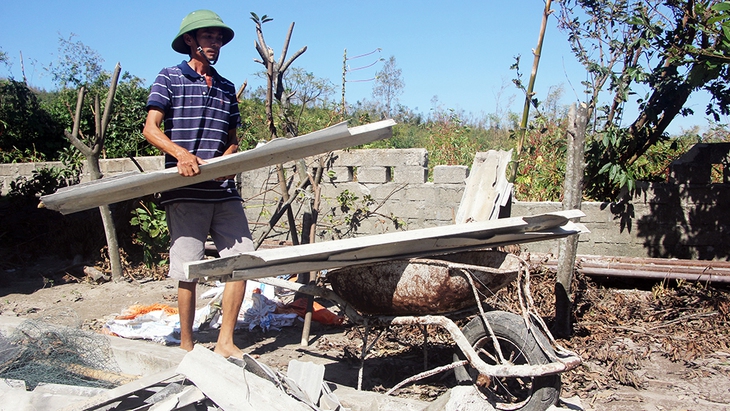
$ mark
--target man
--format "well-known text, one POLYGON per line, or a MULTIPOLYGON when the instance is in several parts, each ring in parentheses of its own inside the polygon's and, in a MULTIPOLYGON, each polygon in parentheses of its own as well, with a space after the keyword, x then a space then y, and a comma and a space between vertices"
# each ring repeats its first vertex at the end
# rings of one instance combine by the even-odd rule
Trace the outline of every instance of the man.
MULTIPOLYGON (((182 21, 179 32, 172 42, 172 49, 189 56, 189 60, 161 70, 152 86, 147 105, 148 112, 143 133, 147 140, 165 153, 166 168, 176 167, 181 176, 194 176, 200 173, 199 166, 211 158, 234 153, 239 149, 235 130, 241 123, 235 88, 231 82, 220 76, 212 66, 218 59, 221 47, 231 41, 235 33, 213 11, 199 10, 187 15, 182 21)), ((183 269, 184 263, 204 258, 207 235, 211 236, 221 257, 254 250, 242 202, 231 176, 195 184, 161 193, 161 204, 165 206, 171 238, 169 276, 178 280, 178 303, 180 318, 180 347, 188 351, 193 350, 193 325, 196 303, 196 282, 186 280, 183 269)), ((242 351, 233 343, 233 334, 245 289, 245 281, 228 282, 224 289, 222 303, 222 321, 215 352, 226 357, 242 357, 242 351)))

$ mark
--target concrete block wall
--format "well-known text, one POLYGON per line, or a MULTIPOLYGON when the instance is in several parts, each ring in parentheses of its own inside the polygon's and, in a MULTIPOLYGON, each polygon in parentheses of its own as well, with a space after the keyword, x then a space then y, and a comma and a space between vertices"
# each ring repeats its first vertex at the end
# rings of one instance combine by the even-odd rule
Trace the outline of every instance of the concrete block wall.
MULTIPOLYGON (((428 181, 428 153, 423 149, 400 150, 347 150, 335 152, 324 161, 320 213, 318 220, 317 241, 332 239, 341 235, 358 236, 377 234, 403 229, 415 229, 453 224, 470 169, 463 166, 434 166, 432 180, 428 181), (347 233, 347 216, 357 208, 371 211, 372 217, 359 223, 356 232, 347 233), (342 199, 349 199, 350 213, 341 211, 342 199), (396 218, 402 227, 396 228, 391 220, 391 216, 396 218)), ((612 255, 642 257, 669 257, 703 259, 730 259, 730 192, 726 184, 684 184, 654 183, 643 185, 639 194, 618 203, 584 202, 581 207, 586 215, 581 221, 592 233, 580 236, 578 250, 579 254, 612 255)), ((241 173, 237 178, 255 240, 262 235, 282 196, 275 167, 241 173)), ((0 164, 0 177, 5 195, 11 181, 22 175, 30 177, 35 169, 46 166, 61 166, 60 163, 32 164, 0 164)), ((515 202, 511 206, 511 216, 531 215, 560 210, 562 204, 553 202, 515 202)), ((101 160, 102 171, 108 175, 136 170, 136 165, 129 159, 101 160)), ((525 251, 557 253, 558 240, 522 244, 525 251)), ((163 169, 163 156, 136 159, 145 171, 163 169)), ((320 162, 314 158, 305 159, 307 171, 316 176, 320 162)), ((286 226, 279 226, 271 233, 271 238, 289 239, 286 226)), ((284 164, 287 177, 297 176, 296 163, 284 164)), ((302 201, 294 202, 294 208, 298 215, 304 209, 302 201)), ((296 195, 302 197, 313 195, 305 190, 296 195)), ((285 216, 279 222, 285 225, 287 220, 285 216)))
MULTIPOLYGON (((455 172, 448 172, 449 167, 440 167, 443 171, 434 174, 433 181, 428 181, 428 157, 425 149, 411 149, 391 150, 369 149, 365 150, 346 150, 334 152, 327 161, 321 184, 321 213, 318 219, 318 236, 322 239, 336 238, 346 227, 345 221, 347 213, 342 211, 338 197, 350 199, 350 209, 365 209, 377 214, 360 222, 357 231, 347 234, 355 236, 389 232, 397 229, 389 217, 395 217, 403 229, 423 228, 453 223, 463 191, 468 167, 454 166, 455 172)), ((282 193, 278 185, 275 167, 242 173, 240 177, 240 191, 245 202, 254 238, 267 226, 269 216, 273 215, 282 193)), ((319 162, 314 158, 304 159, 310 175, 316 175, 319 162)), ((284 164, 286 176, 297 176, 296 163, 284 164)))
POLYGON ((35 163, 20 163, 0 164, 0 194, 5 195, 10 191, 11 183, 21 177, 32 178, 34 171, 44 168, 57 167, 63 167, 62 162, 39 162, 35 163))
MULTIPOLYGON (((22 163, 0 164, 0 195, 6 195, 10 190, 10 183, 21 177, 32 178, 34 171, 44 168, 62 168, 65 166, 59 161, 52 162, 22 163)), ((138 167, 131 159, 125 158, 123 159, 104 159, 100 160, 100 168, 103 175, 110 176, 128 172, 138 171, 138 167)), ((164 156, 151 156, 147 157, 134 158, 144 171, 152 171, 164 169, 164 156)), ((81 173, 80 182, 90 181, 88 169, 84 166, 81 173)))

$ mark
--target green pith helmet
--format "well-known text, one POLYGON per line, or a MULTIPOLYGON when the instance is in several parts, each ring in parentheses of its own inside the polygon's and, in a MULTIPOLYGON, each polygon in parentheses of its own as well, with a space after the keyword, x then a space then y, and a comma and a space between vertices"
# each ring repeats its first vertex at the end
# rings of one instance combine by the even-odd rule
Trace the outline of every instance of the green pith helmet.
POLYGON ((183 35, 191 31, 203 28, 212 27, 216 27, 222 29, 223 35, 223 46, 234 38, 234 31, 224 23, 220 17, 215 13, 209 10, 197 10, 184 17, 181 23, 179 32, 172 43, 172 48, 176 51, 182 54, 189 54, 189 46, 184 42, 183 35))

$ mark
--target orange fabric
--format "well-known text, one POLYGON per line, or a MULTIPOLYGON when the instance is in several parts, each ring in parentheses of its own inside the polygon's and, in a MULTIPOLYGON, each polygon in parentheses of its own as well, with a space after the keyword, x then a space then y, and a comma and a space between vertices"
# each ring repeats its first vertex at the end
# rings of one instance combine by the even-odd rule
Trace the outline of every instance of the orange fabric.
MULTIPOLYGON (((336 315, 325 307, 315 301, 313 303, 312 318, 313 320, 323 324, 336 325, 340 325, 344 322, 344 317, 336 315)), ((297 313, 301 318, 305 316, 307 304, 307 298, 299 298, 284 307, 286 311, 297 313)))
POLYGON ((157 304, 145 305, 135 305, 131 306, 125 310, 122 314, 116 317, 116 319, 127 320, 132 319, 140 315, 155 311, 163 311, 169 315, 173 315, 178 313, 178 309, 168 306, 168 305, 156 303, 157 304))

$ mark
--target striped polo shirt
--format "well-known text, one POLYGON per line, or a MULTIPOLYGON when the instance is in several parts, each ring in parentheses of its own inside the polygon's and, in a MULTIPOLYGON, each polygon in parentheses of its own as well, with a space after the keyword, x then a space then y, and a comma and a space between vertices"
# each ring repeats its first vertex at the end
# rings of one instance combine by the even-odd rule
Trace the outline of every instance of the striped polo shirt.
MULTIPOLYGON (((206 83, 205 78, 193 70, 185 60, 177 66, 162 69, 153 83, 147 104, 147 110, 153 107, 161 109, 164 113, 164 132, 172 141, 205 160, 220 156, 224 153, 228 140, 228 131, 240 126, 240 116, 235 87, 230 81, 222 77, 211 67, 213 81, 210 89, 206 83)), ((178 201, 217 202, 232 200, 241 200, 233 180, 217 181, 211 180, 171 190, 161 193, 161 204, 167 204, 178 201)), ((176 167, 177 161, 175 157, 165 154, 165 168, 176 167)))

